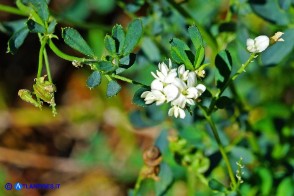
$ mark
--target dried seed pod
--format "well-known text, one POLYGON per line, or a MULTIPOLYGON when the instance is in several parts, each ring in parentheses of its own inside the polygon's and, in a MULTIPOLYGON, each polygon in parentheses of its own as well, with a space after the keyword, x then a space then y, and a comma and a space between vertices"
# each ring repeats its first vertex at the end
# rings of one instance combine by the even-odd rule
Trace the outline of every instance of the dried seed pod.
POLYGON ((158 166, 153 167, 145 166, 141 172, 141 175, 145 178, 151 178, 156 181, 160 180, 159 179, 158 175, 160 170, 159 164, 158 166))
POLYGON ((44 76, 35 79, 36 83, 33 86, 34 92, 36 96, 49 104, 53 106, 55 105, 54 94, 55 91, 56 93, 56 88, 54 84, 49 81, 45 81, 46 76, 44 76))
POLYGON ((145 164, 150 167, 154 167, 159 165, 161 163, 162 159, 161 153, 158 147, 154 146, 153 146, 149 148, 144 151, 143 155, 143 159, 145 164))
POLYGON ((42 102, 39 102, 32 97, 32 93, 29 90, 25 89, 20 89, 18 92, 19 97, 23 100, 34 105, 35 107, 42 108, 42 102))

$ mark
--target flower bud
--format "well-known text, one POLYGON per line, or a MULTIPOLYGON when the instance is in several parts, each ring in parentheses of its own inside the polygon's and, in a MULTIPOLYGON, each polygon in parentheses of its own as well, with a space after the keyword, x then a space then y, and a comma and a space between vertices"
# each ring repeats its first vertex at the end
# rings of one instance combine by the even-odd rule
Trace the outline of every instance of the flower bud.
POLYGON ((276 32, 275 35, 270 38, 271 42, 271 44, 273 44, 277 42, 283 42, 284 40, 284 39, 280 37, 285 33, 281 32, 276 32))
POLYGON ((270 41, 268 37, 264 35, 263 35, 256 37, 254 40, 249 38, 246 43, 247 45, 247 50, 252 53, 259 53, 265 50, 269 45, 270 41))

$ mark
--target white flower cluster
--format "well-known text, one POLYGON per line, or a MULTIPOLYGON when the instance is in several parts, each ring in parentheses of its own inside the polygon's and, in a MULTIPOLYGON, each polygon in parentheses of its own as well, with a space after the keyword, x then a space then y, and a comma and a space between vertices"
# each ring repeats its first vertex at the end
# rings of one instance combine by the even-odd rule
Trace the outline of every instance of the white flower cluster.
POLYGON ((152 72, 154 79, 151 84, 151 91, 146 91, 142 93, 141 97, 144 98, 146 104, 151 104, 154 102, 158 105, 165 103, 171 103, 171 107, 168 112, 168 116, 174 116, 177 118, 179 117, 183 119, 186 115, 184 110, 187 105, 195 105, 195 101, 207 88, 202 84, 197 84, 197 76, 195 71, 186 70, 184 65, 179 66, 178 69, 172 68, 172 64, 169 58, 169 67, 163 62, 158 65, 159 70, 156 71, 156 74, 152 72))

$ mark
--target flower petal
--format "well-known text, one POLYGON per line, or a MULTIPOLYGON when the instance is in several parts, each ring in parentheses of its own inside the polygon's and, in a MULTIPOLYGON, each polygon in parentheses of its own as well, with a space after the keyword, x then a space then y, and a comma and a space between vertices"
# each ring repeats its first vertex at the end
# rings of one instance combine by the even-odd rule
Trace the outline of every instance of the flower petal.
POLYGON ((158 79, 156 79, 152 81, 151 85, 151 89, 153 90, 157 90, 162 91, 163 89, 163 83, 158 79))
POLYGON ((270 42, 269 37, 265 36, 266 35, 262 35, 260 36, 259 36, 254 39, 256 48, 257 48, 257 52, 261 52, 263 51, 268 47, 270 42))
POLYGON ((182 108, 178 108, 179 110, 179 114, 181 119, 184 119, 186 115, 184 110, 182 108))
POLYGON ((178 78, 175 78, 175 80, 173 82, 174 85, 178 87, 180 91, 182 91, 186 90, 187 86, 185 82, 182 80, 178 78))
POLYGON ((167 85, 166 87, 164 87, 163 91, 167 99, 167 102, 169 102, 175 99, 179 94, 179 89, 175 86, 176 85, 171 84, 167 85))
POLYGON ((255 53, 256 51, 254 41, 253 39, 249 38, 249 40, 248 38, 246 42, 247 48, 247 50, 252 53, 255 53))
POLYGON ((198 84, 196 87, 196 88, 198 91, 198 93, 199 91, 201 95, 206 89, 206 87, 202 84, 198 84))
POLYGON ((176 99, 171 102, 171 105, 178 106, 184 108, 186 104, 186 97, 182 94, 180 94, 176 99))
POLYGON ((163 72, 161 73, 165 76, 167 76, 167 75, 169 71, 169 67, 168 69, 167 65, 163 62, 159 64, 159 68, 160 72, 163 72))
POLYGON ((189 72, 188 76, 187 85, 189 87, 194 87, 195 86, 197 82, 196 73, 194 72, 189 72))
POLYGON ((142 93, 140 97, 143 98, 145 98, 150 92, 151 91, 146 91, 142 93))

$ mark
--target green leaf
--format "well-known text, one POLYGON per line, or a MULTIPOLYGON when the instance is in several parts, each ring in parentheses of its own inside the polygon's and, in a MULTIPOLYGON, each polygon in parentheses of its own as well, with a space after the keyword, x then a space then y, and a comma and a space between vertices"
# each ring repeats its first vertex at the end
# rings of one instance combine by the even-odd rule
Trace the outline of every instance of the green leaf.
POLYGON ((221 183, 215 179, 210 179, 208 184, 211 189, 216 191, 223 192, 226 190, 226 187, 221 183))
POLYGON ((174 38, 170 41, 171 47, 171 56, 174 61, 179 64, 183 63, 186 67, 187 69, 192 70, 194 69, 192 64, 189 58, 188 53, 189 52, 191 53, 190 49, 187 45, 186 43, 179 39, 175 38, 174 38))
POLYGON ((203 40, 201 35, 200 32, 196 26, 192 26, 188 28, 188 32, 194 46, 196 50, 197 50, 205 45, 203 45, 203 40))
POLYGON ((117 74, 117 75, 125 71, 127 69, 120 67, 119 67, 115 70, 115 74, 117 74))
POLYGON ((279 5, 282 9, 287 10, 290 8, 292 2, 291 1, 293 0, 279 0, 279 5))
POLYGON ((160 61, 160 52, 158 48, 154 42, 153 42, 151 38, 147 37, 144 37, 142 41, 142 43, 141 47, 143 51, 146 55, 151 61, 156 62, 160 61))
POLYGON ((144 107, 148 105, 146 104, 145 103, 144 98, 141 98, 142 93, 146 91, 150 91, 151 90, 145 87, 142 87, 138 89, 135 93, 133 97, 132 102, 137 105, 140 106, 144 107))
POLYGON ((108 50, 111 55, 117 54, 116 53, 116 46, 115 41, 111 36, 107 35, 106 34, 104 41, 106 49, 108 50))
POLYGON ((277 191, 277 196, 293 196, 294 194, 294 186, 293 188, 294 180, 290 178, 292 177, 288 177, 284 179, 283 179, 281 183, 279 185, 277 191))
POLYGON ((108 83, 107 88, 107 97, 111 97, 117 95, 118 93, 121 89, 121 87, 116 81, 112 80, 108 83))
MULTIPOLYGON (((277 1, 279 0, 268 0, 261 4, 257 1, 250 1, 250 6, 251 4, 252 9, 256 14, 260 16, 264 19, 272 23, 274 23, 278 25, 286 25, 290 23, 290 18, 294 16, 291 16, 290 12, 285 12, 285 10, 281 9, 279 4, 277 1), (273 11, 274 9, 274 13, 273 11)), ((284 2, 287 0, 283 0, 284 2)))
POLYGON ((52 20, 54 21, 51 21, 48 27, 48 33, 54 33, 56 25, 57 25, 57 21, 56 20, 52 20))
POLYGON ((232 65, 232 59, 229 52, 226 50, 222 51, 220 51, 217 55, 215 61, 215 65, 218 71, 218 72, 216 75, 217 83, 217 87, 220 88, 222 87, 229 78, 231 73, 232 65))
POLYGON ((261 195, 269 195, 271 191, 273 184, 273 180, 271 172, 266 168, 256 167, 258 168, 255 168, 261 179, 260 185, 261 191, 261 195))
POLYGON ((90 88, 93 88, 99 85, 100 85, 101 81, 101 75, 99 71, 94 71, 88 78, 86 84, 87 82, 87 86, 90 88))
POLYGON ((200 32, 196 26, 192 26, 188 28, 188 32, 193 44, 195 48, 195 51, 196 55, 194 66, 196 70, 199 66, 200 66, 204 59, 204 45, 202 37, 200 33, 200 32))
POLYGON ((39 16, 42 20, 44 24, 48 21, 49 17, 49 12, 47 2, 46 0, 22 0, 22 2, 23 4, 28 6, 32 8, 39 16))
POLYGON ((83 38, 78 31, 72 28, 68 28, 68 27, 62 29, 62 36, 66 44, 72 48, 82 53, 83 54, 93 57, 94 57, 94 54, 92 50, 83 38))
POLYGON ((146 0, 135 0, 131 3, 129 3, 126 5, 126 9, 128 12, 132 12, 135 13, 136 12, 144 5, 145 1, 146 0))
POLYGON ((17 50, 23 43, 29 32, 28 28, 26 27, 23 28, 13 34, 11 38, 9 39, 8 44, 7 52, 12 53, 10 54, 15 54, 15 53, 17 50))
POLYGON ((169 166, 165 163, 161 163, 160 166, 159 181, 155 182, 155 191, 156 195, 164 195, 172 183, 173 179, 173 176, 172 171, 169 166))
POLYGON ((18 20, 6 22, 1 22, 0 25, 0 31, 1 31, 8 34, 12 34, 27 26, 26 23, 27 20, 25 19, 21 19, 23 20, 18 20))
POLYGON ((126 36, 124 43, 123 52, 124 55, 128 54, 133 51, 133 50, 139 41, 143 33, 143 28, 142 23, 140 19, 135 19, 135 20, 131 22, 128 26, 126 36))
POLYGON ((97 69, 100 71, 105 71, 103 72, 108 73, 114 71, 116 68, 111 62, 107 61, 102 61, 97 64, 96 65, 97 69))
POLYGON ((116 41, 116 45, 117 53, 120 54, 122 53, 120 52, 122 52, 125 40, 125 33, 122 26, 120 25, 115 25, 112 30, 112 36, 115 40, 116 41))
POLYGON ((196 49, 195 61, 194 65, 195 69, 199 68, 202 63, 203 63, 205 54, 205 50, 204 47, 200 47, 197 51, 196 49))
POLYGON ((40 24, 31 19, 30 18, 27 22, 27 26, 30 32, 35 33, 45 33, 46 31, 46 29, 40 24))
POLYGON ((120 62, 120 67, 127 69, 131 67, 135 62, 136 58, 136 55, 134 53, 130 53, 130 54, 122 58, 121 57, 119 64, 120 62))

